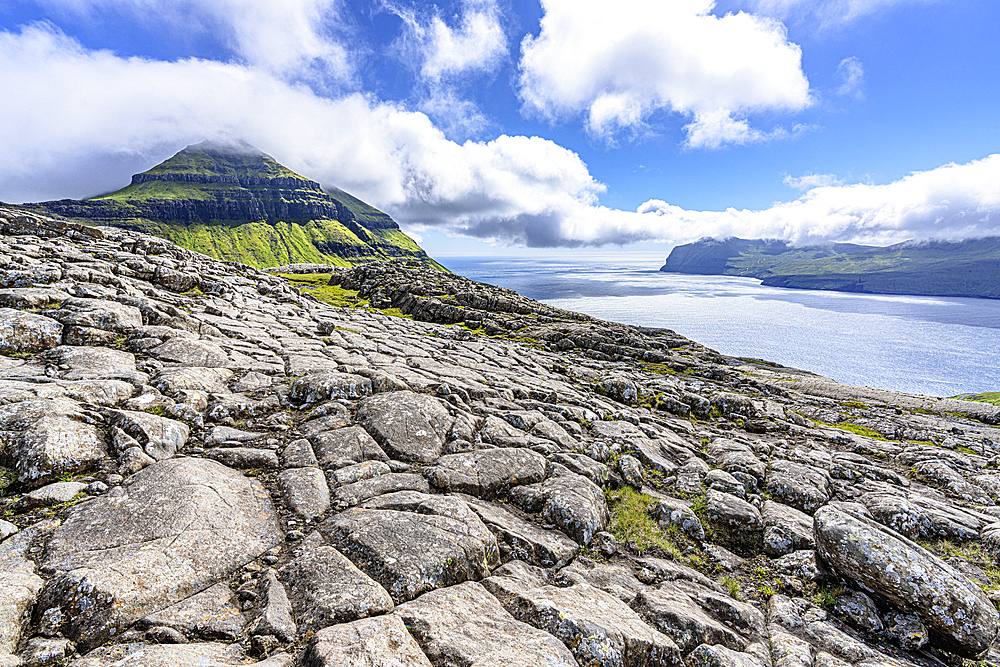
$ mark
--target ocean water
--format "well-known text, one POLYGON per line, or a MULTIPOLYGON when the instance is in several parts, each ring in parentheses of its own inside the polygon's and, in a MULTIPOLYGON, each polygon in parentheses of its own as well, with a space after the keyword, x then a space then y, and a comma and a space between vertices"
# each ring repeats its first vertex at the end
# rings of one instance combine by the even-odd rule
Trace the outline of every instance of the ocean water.
POLYGON ((869 295, 763 287, 754 279, 719 276, 694 276, 659 272, 662 256, 598 253, 567 258, 475 257, 447 257, 442 262, 454 271, 475 280, 506 287, 549 304, 617 322, 670 329, 728 355, 760 358, 818 373, 844 383, 937 396, 1000 390, 1000 300, 890 295, 869 295))

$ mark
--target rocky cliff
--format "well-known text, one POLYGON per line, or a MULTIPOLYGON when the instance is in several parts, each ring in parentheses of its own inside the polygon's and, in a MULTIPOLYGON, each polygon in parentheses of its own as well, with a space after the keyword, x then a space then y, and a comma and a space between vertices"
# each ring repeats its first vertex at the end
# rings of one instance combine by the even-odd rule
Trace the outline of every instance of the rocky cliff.
POLYGON ((135 231, 76 225, 13 207, 0 211, 0 665, 71 665, 78 667, 194 665, 325 666, 536 666, 891 667, 997 664, 1000 512, 1000 407, 847 387, 808 373, 755 360, 725 357, 669 330, 639 329, 545 306, 510 292, 409 263, 280 268, 282 274, 322 269, 308 289, 242 264, 224 263, 135 231), (351 304, 336 308, 312 296, 351 304))
POLYGON ((64 200, 28 205, 36 210, 87 223, 114 226, 153 234, 214 257, 261 267, 298 262, 331 262, 343 265, 382 259, 411 259, 441 269, 386 215, 336 187, 327 195, 320 184, 300 176, 250 145, 205 142, 186 148, 173 157, 146 172, 134 175, 130 185, 116 192, 82 201, 64 200))

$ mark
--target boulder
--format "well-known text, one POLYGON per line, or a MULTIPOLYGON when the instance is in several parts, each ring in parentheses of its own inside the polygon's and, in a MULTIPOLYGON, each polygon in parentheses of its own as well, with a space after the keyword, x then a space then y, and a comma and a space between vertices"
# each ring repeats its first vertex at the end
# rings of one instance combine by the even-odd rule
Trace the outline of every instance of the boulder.
POLYGON ((545 530, 519 517, 505 507, 473 498, 463 497, 469 506, 495 534, 502 553, 511 558, 528 562, 539 567, 560 567, 570 561, 578 552, 580 548, 578 544, 557 530, 545 530))
POLYGON ((706 495, 707 501, 705 513, 708 518, 733 530, 740 532, 757 532, 763 530, 763 521, 759 511, 751 504, 731 494, 710 489, 706 495))
POLYGON ((57 527, 60 523, 55 520, 46 520, 12 535, 0 542, 0 590, 4 591, 0 598, 0 665, 4 654, 12 654, 17 648, 30 618, 30 612, 38 594, 44 585, 44 580, 35 573, 35 563, 28 558, 28 551, 32 544, 57 527))
POLYGON ((43 311, 46 316, 53 318, 68 326, 87 327, 120 333, 128 333, 143 325, 141 310, 136 307, 104 299, 84 298, 75 297, 63 301, 59 309, 43 311))
POLYGON ((149 354, 161 360, 186 366, 212 368, 216 368, 228 366, 230 362, 228 355, 219 345, 205 340, 183 337, 173 337, 160 345, 149 350, 149 354))
POLYGON ((376 460, 387 461, 388 457, 378 444, 362 427, 350 427, 336 428, 319 432, 309 438, 320 467, 324 469, 339 468, 368 460, 376 460))
POLYGON ((431 396, 404 391, 375 395, 359 403, 356 416, 357 422, 365 427, 390 457, 408 462, 433 463, 442 455, 447 432, 454 420, 440 400, 431 396))
POLYGON ((304 520, 308 522, 324 514, 331 507, 331 500, 330 493, 325 476, 319 468, 311 467, 285 469, 279 475, 278 481, 281 492, 287 506, 304 520))
POLYGON ((710 616, 677 584, 666 582, 657 589, 640 591, 630 606, 647 620, 656 629, 673 639, 683 653, 688 653, 701 644, 721 644, 733 650, 743 650, 747 642, 734 632, 710 616))
POLYGON ((220 582, 190 597, 160 611, 154 613, 138 622, 139 629, 148 629, 154 627, 168 627, 178 631, 188 638, 235 640, 247 622, 240 610, 240 604, 227 582, 220 582))
POLYGON ((496 598, 474 581, 429 592, 396 608, 392 615, 400 617, 410 632, 433 663, 439 665, 461 665, 465 667, 535 667, 539 665, 550 667, 577 667, 573 656, 559 640, 549 634, 517 620, 506 611, 496 598))
POLYGON ((111 414, 111 423, 136 441, 150 457, 158 461, 173 457, 185 444, 191 429, 184 423, 144 412, 113 410, 111 414))
POLYGON ((783 504, 768 500, 764 504, 761 514, 764 526, 764 549, 766 554, 773 557, 782 556, 798 550, 814 549, 814 542, 812 528, 813 521, 810 516, 794 508, 783 504))
POLYGON ((215 583, 234 570, 282 541, 270 497, 260 483, 210 460, 181 458, 158 462, 135 475, 128 486, 72 508, 62 526, 53 533, 41 564, 44 571, 51 575, 35 608, 38 616, 57 607, 65 619, 61 631, 85 649, 107 641, 141 618, 170 606, 215 583))
POLYGON ((873 521, 853 516, 836 508, 823 507, 814 515, 814 531, 818 555, 842 577, 859 585, 877 597, 919 615, 939 639, 941 645, 962 656, 974 658, 987 651, 1000 632, 1000 614, 977 585, 928 551, 895 532, 873 521))
POLYGON ((783 460, 773 460, 767 473, 766 490, 775 500, 811 515, 831 498, 829 475, 824 471, 804 464, 783 460))
POLYGON ((603 492, 587 478, 576 474, 569 474, 545 480, 538 488, 538 498, 541 502, 541 516, 552 523, 569 536, 584 546, 588 545, 595 534, 605 529, 610 521, 610 515, 603 492))

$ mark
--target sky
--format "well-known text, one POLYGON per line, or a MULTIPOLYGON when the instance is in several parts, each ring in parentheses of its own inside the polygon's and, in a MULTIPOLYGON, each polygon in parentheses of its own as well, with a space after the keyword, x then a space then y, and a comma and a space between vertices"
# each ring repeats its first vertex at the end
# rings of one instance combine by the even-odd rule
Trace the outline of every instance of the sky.
POLYGON ((135 174, 204 139, 245 140, 306 177, 348 191, 389 213, 434 256, 586 250, 656 252, 703 237, 779 238, 798 244, 838 241, 884 245, 914 239, 961 239, 1000 235, 1000 1, 985 0, 367 0, 0 0, 0 201, 11 203, 92 196, 124 187, 135 174))

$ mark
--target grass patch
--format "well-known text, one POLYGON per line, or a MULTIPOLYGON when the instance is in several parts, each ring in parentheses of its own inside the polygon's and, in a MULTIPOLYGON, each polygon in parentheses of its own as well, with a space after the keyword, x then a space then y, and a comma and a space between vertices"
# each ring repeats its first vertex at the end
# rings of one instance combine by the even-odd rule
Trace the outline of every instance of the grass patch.
POLYGON ((308 294, 319 300, 336 307, 360 307, 368 305, 368 301, 358 296, 358 291, 346 289, 340 286, 327 284, 333 274, 325 273, 317 273, 313 274, 275 274, 281 277, 287 279, 291 284, 299 288, 303 294, 308 294))
POLYGON ((606 493, 612 516, 610 531, 618 541, 641 553, 663 551, 674 560, 681 561, 685 560, 678 541, 682 539, 676 531, 664 531, 653 518, 649 511, 658 501, 653 497, 626 486, 606 493))
POLYGON ((816 424, 841 429, 862 436, 877 440, 886 441, 890 440, 878 432, 872 429, 854 424, 850 422, 844 421, 836 423, 829 423, 816 421, 816 424))
POLYGON ((943 559, 955 557, 964 559, 981 569, 987 576, 989 583, 976 582, 985 592, 1000 590, 1000 568, 994 555, 977 543, 959 544, 949 540, 925 541, 918 540, 917 543, 943 559))
POLYGON ((963 398, 962 400, 989 403, 995 405, 1000 406, 1000 392, 986 392, 983 393, 963 398))

